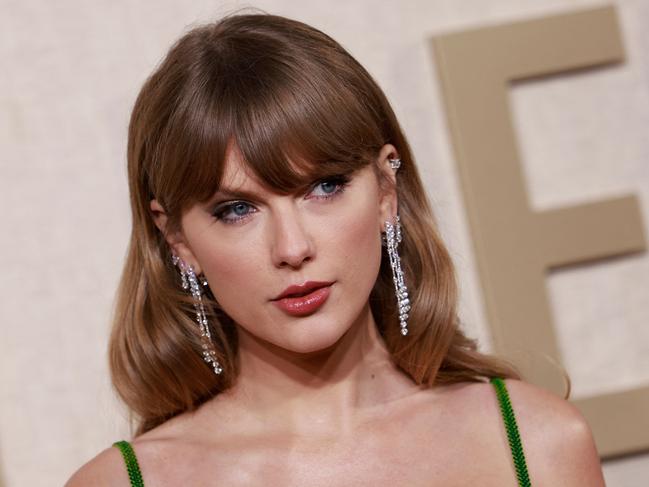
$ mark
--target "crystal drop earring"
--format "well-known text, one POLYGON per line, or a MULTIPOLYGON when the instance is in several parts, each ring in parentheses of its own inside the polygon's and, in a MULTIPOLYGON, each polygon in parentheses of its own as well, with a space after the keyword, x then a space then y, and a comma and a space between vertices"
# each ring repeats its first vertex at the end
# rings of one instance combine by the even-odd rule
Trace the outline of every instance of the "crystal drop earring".
POLYGON ((216 375, 222 374, 223 369, 216 357, 216 353, 209 328, 207 319, 202 299, 202 290, 201 286, 207 286, 207 280, 202 276, 200 285, 192 265, 187 266, 175 253, 172 257, 173 264, 178 267, 181 275, 182 286, 184 290, 189 290, 192 295, 194 308, 196 313, 196 320, 199 326, 201 338, 203 360, 210 365, 216 375))
POLYGON ((402 240, 401 226, 399 217, 397 214, 394 225, 386 220, 385 225, 385 244, 387 248, 395 288, 395 292, 399 314, 400 331, 403 336, 408 335, 407 321, 409 316, 408 313, 411 309, 409 297, 402 270, 400 257, 397 250, 399 244, 402 240))

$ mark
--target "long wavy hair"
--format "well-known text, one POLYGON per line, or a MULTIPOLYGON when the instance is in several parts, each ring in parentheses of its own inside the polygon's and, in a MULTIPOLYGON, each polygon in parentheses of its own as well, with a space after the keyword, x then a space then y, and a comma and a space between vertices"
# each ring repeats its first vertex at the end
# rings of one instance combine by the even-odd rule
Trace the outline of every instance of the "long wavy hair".
POLYGON ((208 291, 207 299, 209 322, 223 373, 217 377, 202 359, 200 339, 191 300, 182 289, 163 234, 154 225, 149 202, 155 197, 168 213, 168 227, 179 230, 181 214, 194 204, 208 200, 220 185, 228 144, 235 143, 252 172, 269 187, 284 195, 326 173, 355 170, 374 163, 381 147, 388 142, 395 146, 403 163, 397 174, 398 209, 405 235, 399 251, 412 303, 407 338, 400 334, 392 278, 387 254, 383 255, 379 274, 369 299, 376 325, 395 363, 416 383, 428 386, 468 381, 478 382, 492 376, 520 378, 520 374, 510 362, 477 352, 477 343, 463 334, 457 315, 457 288, 452 262, 440 236, 407 140, 385 96, 368 72, 340 45, 324 33, 305 24, 278 16, 257 13, 232 15, 217 22, 194 28, 177 41, 143 86, 133 108, 128 135, 128 175, 132 213, 132 233, 119 289, 109 349, 110 370, 115 389, 131 411, 138 435, 183 412, 191 410, 233 385, 238 373, 236 325, 217 307, 208 291))

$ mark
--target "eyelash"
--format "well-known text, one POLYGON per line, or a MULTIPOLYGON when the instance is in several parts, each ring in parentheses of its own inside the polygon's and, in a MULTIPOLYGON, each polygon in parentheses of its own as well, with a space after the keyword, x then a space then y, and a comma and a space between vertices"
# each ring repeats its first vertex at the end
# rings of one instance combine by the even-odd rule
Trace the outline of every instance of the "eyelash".
MULTIPOLYGON (((226 224, 236 224, 249 217, 250 214, 256 212, 253 206, 245 201, 238 200, 219 205, 214 211, 213 215, 216 219, 226 224), (242 204, 253 210, 243 215, 237 216, 233 218, 224 217, 237 206, 242 204)), ((316 188, 324 183, 330 182, 336 185, 335 191, 324 195, 316 196, 312 196, 306 199, 314 198, 321 200, 330 200, 342 194, 347 187, 350 181, 350 177, 346 175, 338 175, 322 179, 312 185, 308 194, 312 193, 316 188)))

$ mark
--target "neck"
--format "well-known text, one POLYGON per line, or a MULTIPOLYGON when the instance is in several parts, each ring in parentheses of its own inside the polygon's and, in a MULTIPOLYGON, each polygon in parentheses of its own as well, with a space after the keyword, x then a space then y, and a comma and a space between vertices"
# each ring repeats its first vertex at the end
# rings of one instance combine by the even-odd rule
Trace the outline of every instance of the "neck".
POLYGON ((242 331, 239 342, 240 374, 234 387, 225 394, 247 417, 256 417, 265 429, 288 431, 298 435, 340 435, 351 431, 358 422, 380 411, 395 400, 409 396, 421 389, 415 383, 394 365, 377 328, 368 305, 354 325, 333 345, 327 349, 311 354, 294 353, 260 340, 242 331))

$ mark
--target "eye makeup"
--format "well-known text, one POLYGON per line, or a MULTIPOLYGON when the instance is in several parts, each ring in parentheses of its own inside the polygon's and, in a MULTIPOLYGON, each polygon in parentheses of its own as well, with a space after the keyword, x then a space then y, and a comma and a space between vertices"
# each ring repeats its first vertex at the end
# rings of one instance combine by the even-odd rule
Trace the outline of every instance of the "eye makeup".
MULTIPOLYGON (((235 224, 240 223, 249 218, 259 210, 253 204, 247 201, 238 199, 218 203, 212 212, 213 217, 218 221, 227 224, 235 224)), ((305 199, 314 199, 326 201, 332 200, 344 192, 351 180, 350 174, 341 174, 326 177, 319 180, 310 186, 309 190, 305 194, 305 199)))

